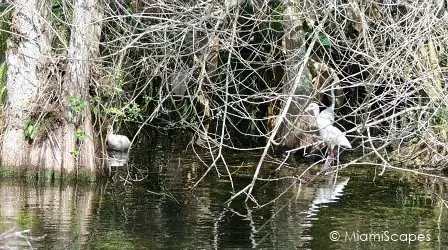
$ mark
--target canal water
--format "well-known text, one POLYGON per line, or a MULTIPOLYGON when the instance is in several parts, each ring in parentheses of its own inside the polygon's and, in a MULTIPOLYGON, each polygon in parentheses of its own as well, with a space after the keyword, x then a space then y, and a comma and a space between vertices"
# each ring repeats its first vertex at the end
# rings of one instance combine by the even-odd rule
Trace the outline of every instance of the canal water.
MULTIPOLYGON (((351 167, 339 172, 337 177, 331 174, 316 178, 313 184, 298 183, 277 175, 277 181, 259 183, 253 192, 257 200, 266 202, 279 197, 276 201, 258 209, 252 202, 244 203, 242 199, 237 199, 228 206, 224 203, 232 196, 230 181, 225 176, 217 177, 215 168, 196 187, 192 188, 206 170, 191 150, 160 146, 154 151, 140 150, 129 158, 130 162, 121 167, 111 167, 113 173, 107 181, 86 185, 27 185, 9 181, 0 182, 0 249, 212 249, 235 248, 292 249, 448 249, 448 231, 446 181, 439 179, 431 179, 387 170, 381 177, 378 169, 368 166, 351 167)), ((260 153, 238 154, 229 157, 227 164, 232 173, 236 191, 249 183, 260 153)))

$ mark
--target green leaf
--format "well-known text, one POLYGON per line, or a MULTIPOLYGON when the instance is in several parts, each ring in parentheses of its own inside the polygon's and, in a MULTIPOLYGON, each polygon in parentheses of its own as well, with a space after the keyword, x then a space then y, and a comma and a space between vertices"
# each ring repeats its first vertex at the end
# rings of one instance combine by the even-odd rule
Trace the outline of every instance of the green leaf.
POLYGON ((318 38, 320 44, 325 47, 328 48, 331 46, 331 42, 329 38, 327 37, 329 36, 324 35, 320 35, 318 38))
POLYGON ((7 69, 6 64, 7 63, 3 62, 0 67, 0 103, 3 104, 6 96, 6 89, 7 91, 6 85, 6 81, 7 69))
POLYGON ((81 141, 85 139, 85 133, 83 129, 79 128, 78 128, 76 132, 76 136, 77 140, 80 140, 81 141))

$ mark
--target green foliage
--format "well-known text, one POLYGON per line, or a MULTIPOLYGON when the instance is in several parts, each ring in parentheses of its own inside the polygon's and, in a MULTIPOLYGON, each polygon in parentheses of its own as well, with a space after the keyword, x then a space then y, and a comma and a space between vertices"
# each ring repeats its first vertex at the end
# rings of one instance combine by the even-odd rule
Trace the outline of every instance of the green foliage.
POLYGON ((24 123, 24 134, 25 138, 29 140, 33 140, 36 138, 37 132, 37 127, 36 122, 35 120, 31 118, 27 118, 24 123))
POLYGON ((127 107, 125 112, 126 114, 125 121, 134 121, 139 119, 140 117, 141 119, 141 110, 138 104, 137 103, 133 103, 127 107))
MULTIPOLYGON (((317 38, 317 41, 319 45, 326 49, 331 49, 331 42, 330 38, 326 35, 319 34, 317 38)), ((312 31, 308 32, 307 30, 304 34, 305 34, 305 39, 307 40, 311 38, 312 31)))
POLYGON ((4 62, 5 58, 5 52, 7 48, 6 46, 7 44, 6 42, 10 35, 9 29, 9 24, 11 21, 12 17, 11 13, 11 9, 7 10, 7 6, 6 8, 4 4, 3 7, 0 4, 0 63, 4 62), (9 10, 9 13, 5 12, 9 10))
POLYGON ((48 123, 49 119, 45 119, 42 123, 42 120, 37 120, 33 117, 29 117, 25 119, 24 124, 24 135, 27 140, 34 140, 45 132, 45 123, 48 123))
POLYGON ((13 167, 2 166, 2 168, 0 168, 0 180, 11 179, 15 178, 14 169, 13 167))
POLYGON ((440 135, 445 141, 448 141, 448 108, 440 107, 433 121, 434 125, 437 127, 438 131, 437 131, 440 135))
MULTIPOLYGON (((53 178, 55 171, 51 170, 42 170, 38 172, 38 182, 41 184, 51 183, 53 180, 53 178)), ((60 175, 59 176, 60 178, 60 175)))
POLYGON ((64 4, 64 1, 60 0, 56 0, 52 7, 52 12, 54 16, 53 21, 53 25, 56 29, 60 35, 54 37, 53 43, 53 47, 60 50, 62 52, 66 51, 65 45, 69 41, 70 35, 70 29, 67 24, 69 20, 72 20, 73 13, 73 9, 70 5, 64 4))
POLYGON ((76 113, 78 114, 84 111, 88 104, 89 103, 85 100, 82 100, 80 99, 76 96, 70 96, 69 99, 69 105, 72 110, 76 113))
POLYGON ((149 95, 144 95, 143 98, 145 101, 145 102, 149 102, 153 100, 153 97, 149 95))
POLYGON ((119 93, 123 92, 124 80, 124 78, 122 72, 119 72, 119 71, 114 74, 114 79, 115 83, 114 90, 119 93))
POLYGON ((20 228, 23 229, 31 228, 35 222, 35 217, 32 216, 28 214, 29 210, 27 209, 21 209, 18 216, 18 223, 20 228))
POLYGON ((318 41, 320 44, 321 45, 326 48, 330 48, 331 46, 331 42, 328 36, 324 35, 319 35, 318 37, 318 41))
POLYGON ((107 109, 106 108, 106 113, 109 115, 116 117, 124 117, 125 115, 124 111, 121 109, 119 109, 115 107, 111 107, 107 109))
POLYGON ((77 140, 79 141, 83 141, 85 138, 85 133, 83 129, 79 128, 78 128, 75 135, 77 140))
POLYGON ((120 109, 115 107, 111 107, 106 109, 106 113, 110 116, 111 116, 115 119, 122 120, 128 122, 138 121, 138 120, 142 119, 142 111, 138 103, 133 103, 125 107, 120 109))
MULTIPOLYGON (((330 37, 324 34, 318 34, 317 41, 318 44, 326 50, 330 50, 331 48, 331 42, 330 37)), ((314 31, 305 20, 302 24, 302 29, 304 33, 305 39, 306 40, 312 39, 311 35, 312 35, 314 31)))
POLYGON ((7 69, 6 64, 7 63, 3 62, 0 67, 0 104, 3 104, 5 100, 6 92, 6 83, 7 69))
POLYGON ((62 0, 56 0, 54 6, 53 4, 52 10, 55 16, 59 19, 63 20, 65 16, 64 10, 62 4, 63 4, 62 0))
POLYGON ((71 154, 74 158, 78 158, 80 155, 80 150, 78 149, 74 149, 70 152, 71 154))
POLYGON ((138 104, 133 104, 127 105, 122 98, 124 96, 124 92, 123 88, 125 83, 123 73, 114 69, 113 68, 114 72, 105 72, 112 77, 113 81, 113 87, 104 89, 104 99, 99 97, 94 97, 93 100, 96 106, 92 109, 95 114, 105 115, 113 120, 120 120, 133 121, 135 117, 140 115, 140 110, 138 104))
POLYGON ((283 19, 284 15, 285 7, 283 4, 279 4, 272 12, 271 14, 271 18, 272 20, 270 24, 271 28, 278 32, 283 32, 284 28, 283 27, 283 19))

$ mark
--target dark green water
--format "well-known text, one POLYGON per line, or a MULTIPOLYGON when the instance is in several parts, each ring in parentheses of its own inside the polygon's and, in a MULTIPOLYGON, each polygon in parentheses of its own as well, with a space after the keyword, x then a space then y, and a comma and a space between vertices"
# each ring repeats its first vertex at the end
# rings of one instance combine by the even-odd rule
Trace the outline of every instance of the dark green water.
MULTIPOLYGON (((253 202, 246 207, 243 202, 235 201, 230 208, 222 205, 230 196, 228 180, 223 177, 219 179, 213 173, 194 189, 190 189, 204 171, 203 167, 195 161, 193 155, 175 151, 163 151, 163 153, 152 155, 146 169, 142 163, 139 168, 143 174, 131 176, 135 178, 147 177, 143 180, 127 184, 122 180, 127 176, 124 168, 107 182, 88 186, 50 186, 42 187, 5 182, 0 184, 0 233, 30 229, 28 236, 45 238, 29 241, 34 249, 212 249, 235 248, 302 249, 448 249, 448 228, 446 196, 446 183, 435 180, 424 180, 428 183, 417 183, 418 179, 399 173, 386 171, 385 176, 376 176, 373 167, 351 167, 340 173, 335 187, 330 176, 328 180, 322 179, 314 186, 294 185, 276 202, 261 209, 253 209, 253 202)), ((248 167, 256 163, 256 154, 243 157, 239 155, 231 164, 233 171, 240 171, 241 175, 235 174, 234 182, 237 188, 247 184, 253 170, 248 167)), ((291 181, 278 181, 256 187, 255 196, 261 201, 270 201, 291 185, 291 181)), ((0 249, 30 249, 26 239, 14 237, 0 240, 0 249)), ((141 154, 132 160, 141 161, 150 155, 141 154)))

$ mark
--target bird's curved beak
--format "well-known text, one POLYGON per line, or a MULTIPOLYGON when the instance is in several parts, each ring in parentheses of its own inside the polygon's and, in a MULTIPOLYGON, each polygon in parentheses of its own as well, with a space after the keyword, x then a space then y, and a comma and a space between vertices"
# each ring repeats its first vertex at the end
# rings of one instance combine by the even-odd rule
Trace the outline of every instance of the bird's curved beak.
POLYGON ((305 108, 303 112, 306 113, 306 112, 310 112, 311 111, 311 107, 308 105, 309 106, 305 108))
POLYGON ((310 105, 308 105, 304 110, 303 112, 305 113, 309 113, 312 112, 310 113, 314 112, 314 108, 310 105))

